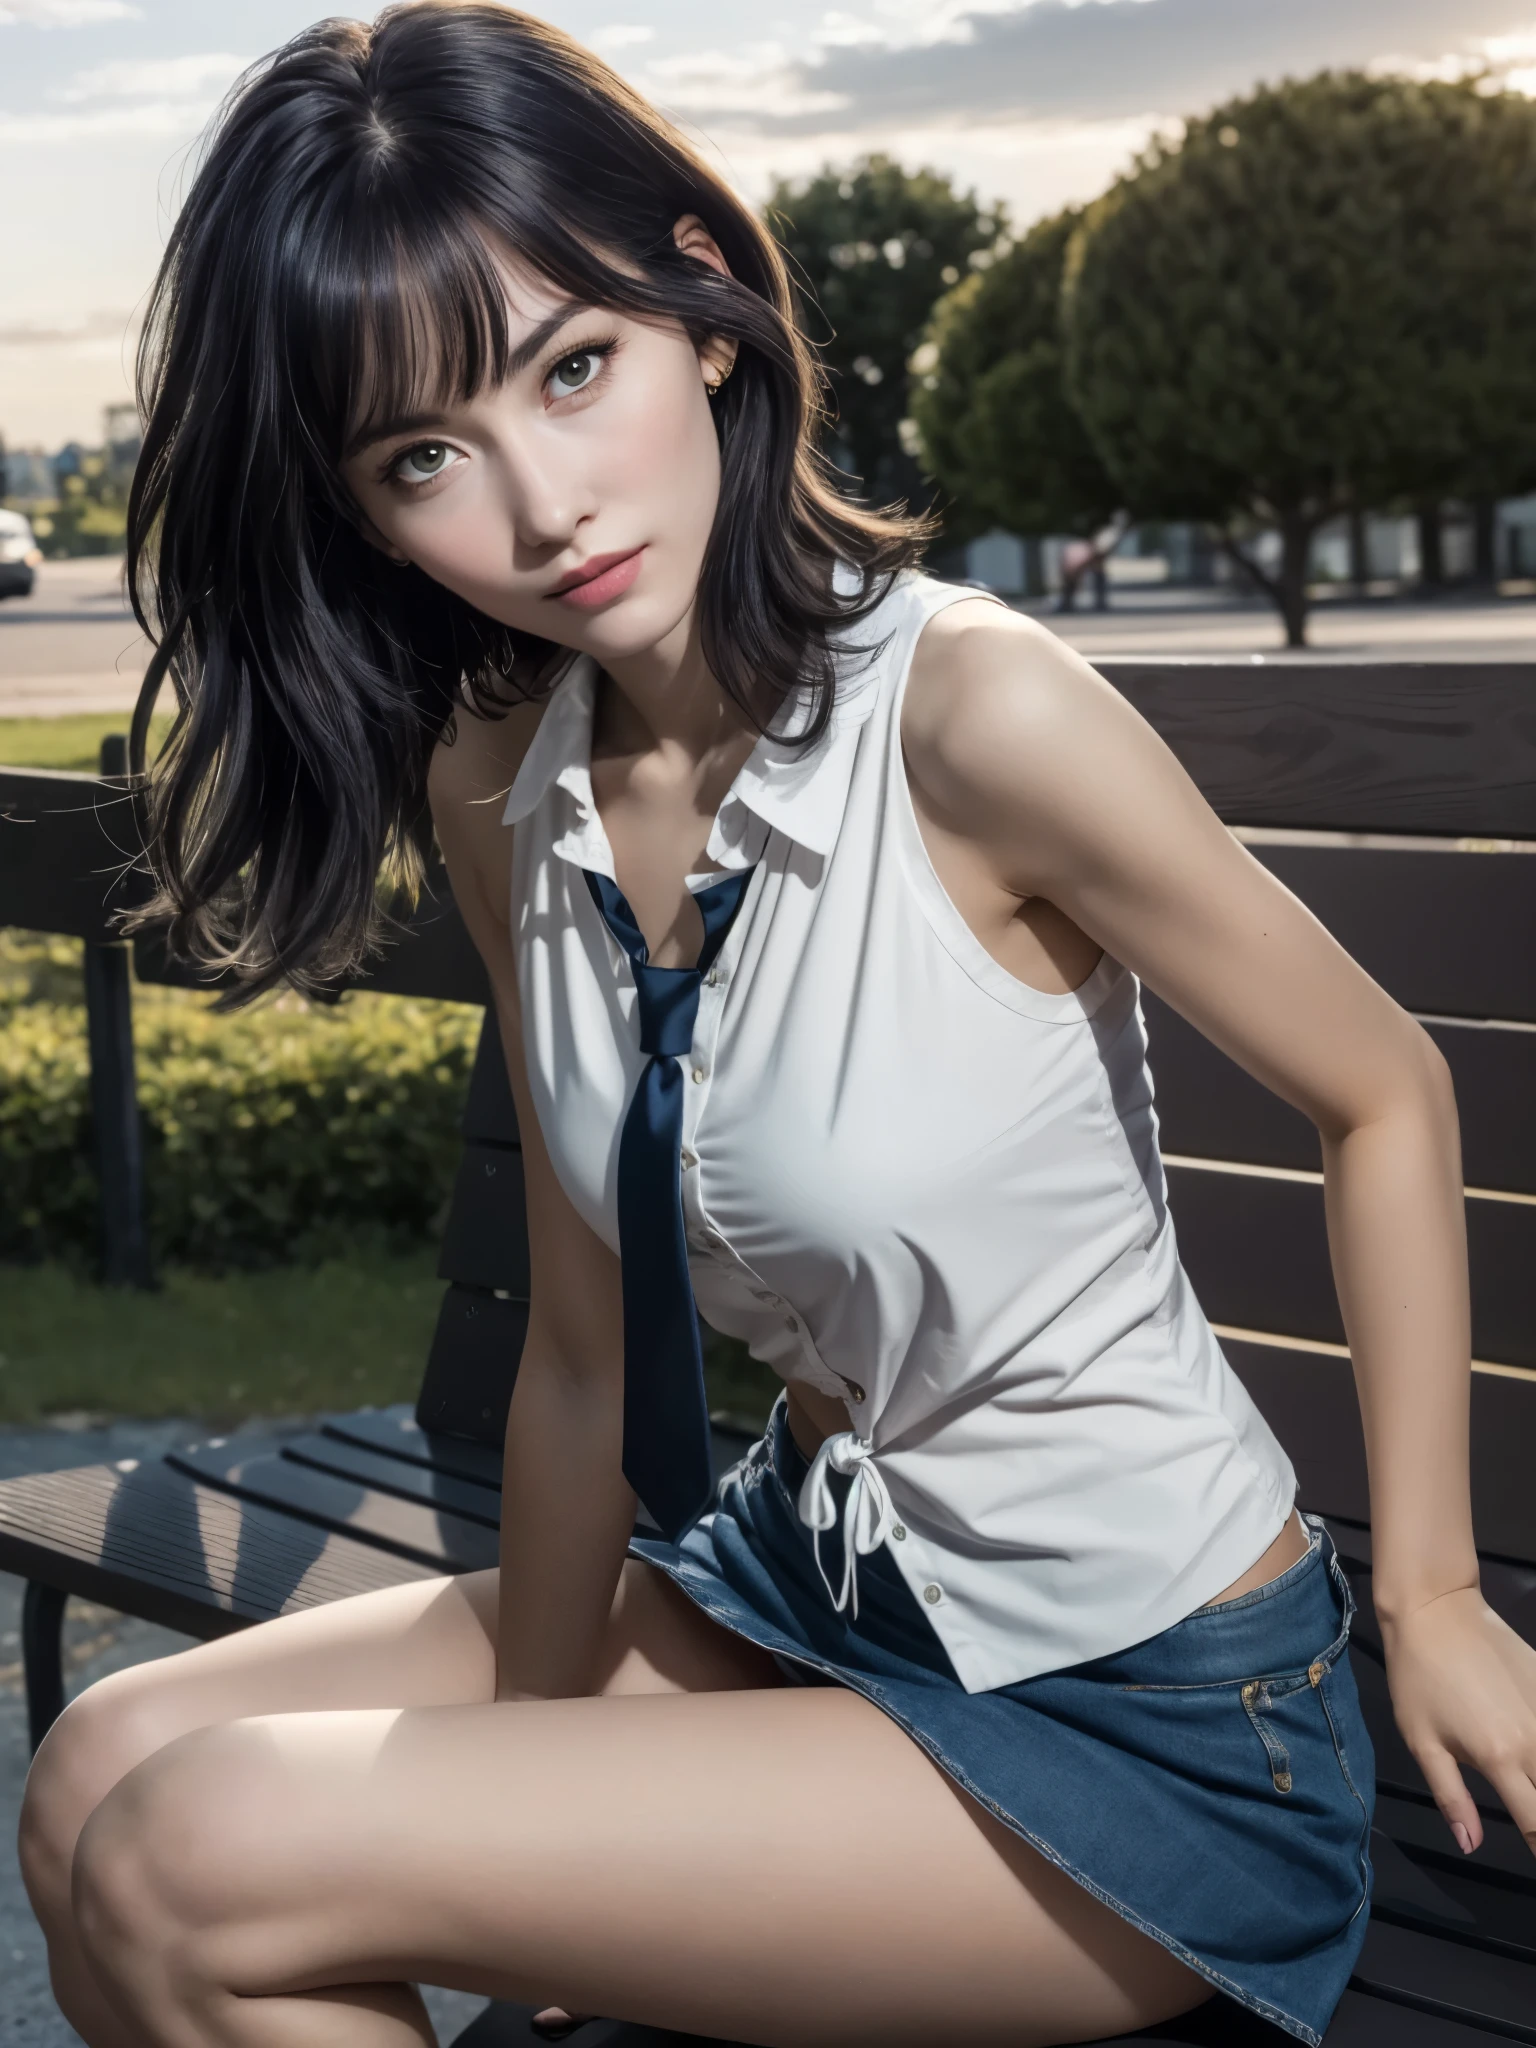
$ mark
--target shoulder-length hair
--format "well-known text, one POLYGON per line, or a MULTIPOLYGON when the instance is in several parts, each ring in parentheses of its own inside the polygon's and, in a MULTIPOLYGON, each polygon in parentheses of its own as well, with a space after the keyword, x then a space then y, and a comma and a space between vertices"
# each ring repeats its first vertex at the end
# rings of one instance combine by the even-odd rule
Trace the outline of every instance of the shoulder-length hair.
POLYGON ((803 742, 824 730, 837 681, 832 637, 869 614, 896 570, 919 559, 928 522, 861 506, 839 489, 816 444, 826 416, 824 373, 796 324, 784 261, 764 227, 665 120, 608 67, 563 32, 502 5, 410 0, 367 24, 330 20, 300 35, 244 77, 226 103, 169 241, 139 356, 139 398, 147 429, 128 511, 129 576, 136 609, 176 686, 179 710, 148 787, 154 898, 134 921, 166 922, 173 951, 232 973, 237 1003, 284 979, 311 989, 355 969, 379 940, 379 876, 415 886, 429 755, 458 707, 486 716, 550 689, 569 652, 503 626, 414 569, 392 565, 363 538, 339 471, 344 452, 373 421, 479 393, 506 375, 512 343, 493 248, 510 250, 580 303, 679 321, 696 344, 715 334, 740 343, 735 373, 713 404, 723 477, 697 597, 703 654, 719 684, 762 732, 792 689, 813 692, 803 742), (689 212, 703 220, 731 267, 729 279, 676 248, 673 223, 689 212))

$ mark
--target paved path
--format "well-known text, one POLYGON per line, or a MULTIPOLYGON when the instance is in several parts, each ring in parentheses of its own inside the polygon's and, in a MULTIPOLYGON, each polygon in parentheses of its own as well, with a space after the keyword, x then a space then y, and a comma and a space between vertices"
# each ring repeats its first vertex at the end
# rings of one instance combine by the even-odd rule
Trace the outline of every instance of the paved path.
MULTIPOLYGON (((33 596, 0 602, 0 717, 131 710, 150 651, 122 597, 121 562, 106 558, 43 564, 33 596)), ((1395 599, 1321 601, 1315 608, 1310 628, 1315 655, 1412 659, 1536 660, 1536 599, 1447 597, 1431 604, 1395 599)), ((1275 613, 1267 604, 1233 598, 1228 592, 1147 590, 1116 592, 1110 612, 1057 616, 1042 603, 1028 608, 1084 653, 1309 658, 1285 654, 1275 613)))
MULTIPOLYGON (((14 1849, 17 1813, 29 1758, 20 1656, 21 1581, 0 1572, 0 1986, 0 2041, 8 2048, 79 2048, 80 2038, 60 2014, 49 1989, 44 1944, 22 1887, 14 1849)), ((174 1421, 78 1427, 0 1428, 0 1477, 129 1457, 147 1458, 206 1435, 206 1425, 174 1421)), ((93 1604, 71 1599, 66 1612, 66 1687, 70 1698, 108 1672, 187 1648, 190 1638, 93 1604)), ((428 1988, 424 1994, 441 2042, 449 2043, 486 2004, 480 1997, 428 1988)), ((285 1424, 255 1426, 252 1435, 277 1436, 312 1426, 306 1417, 285 1424)))
POLYGON ((39 716, 132 709, 150 650, 125 601, 120 560, 110 557, 43 563, 32 596, 0 601, 0 716, 39 716))
POLYGON ((1028 609, 1090 658, 1101 655, 1234 656, 1263 655, 1266 659, 1357 658, 1408 660, 1536 661, 1536 599, 1447 596, 1429 603, 1390 598, 1362 601, 1327 599, 1314 606, 1309 623, 1309 649, 1286 651, 1278 619, 1270 606, 1217 593, 1148 590, 1115 597, 1111 611, 1057 615, 1035 602, 1028 609))

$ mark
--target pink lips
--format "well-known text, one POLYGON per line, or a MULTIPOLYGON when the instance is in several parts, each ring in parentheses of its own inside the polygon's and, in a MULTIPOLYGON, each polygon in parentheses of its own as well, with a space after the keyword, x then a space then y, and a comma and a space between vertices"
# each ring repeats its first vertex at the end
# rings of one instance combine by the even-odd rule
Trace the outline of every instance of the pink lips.
POLYGON ((550 594, 558 600, 582 608, 596 608, 620 595, 631 586, 640 571, 643 547, 621 556, 607 558, 606 564, 598 569, 597 574, 550 594))

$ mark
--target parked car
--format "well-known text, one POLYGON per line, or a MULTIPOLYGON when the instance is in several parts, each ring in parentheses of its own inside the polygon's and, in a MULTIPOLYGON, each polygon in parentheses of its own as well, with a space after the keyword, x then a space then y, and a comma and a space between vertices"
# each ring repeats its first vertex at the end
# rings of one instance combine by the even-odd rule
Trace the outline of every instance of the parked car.
POLYGON ((43 559, 29 521, 20 513, 0 508, 0 597, 30 595, 34 587, 36 569, 43 559))

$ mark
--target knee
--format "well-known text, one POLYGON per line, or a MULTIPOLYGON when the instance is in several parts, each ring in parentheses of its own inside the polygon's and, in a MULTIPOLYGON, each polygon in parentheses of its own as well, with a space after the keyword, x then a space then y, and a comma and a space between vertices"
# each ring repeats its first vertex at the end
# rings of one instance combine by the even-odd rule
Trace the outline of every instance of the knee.
POLYGON ((207 1930, 216 1887, 201 1787, 207 1777, 206 1750, 222 1731, 204 1728, 179 1736, 127 1770, 95 1804, 79 1829, 70 1865, 69 1900, 75 1935, 94 1972, 110 1984, 128 2011, 153 2010, 176 1981, 201 1982, 198 1958, 201 1934, 207 1930))
POLYGON ((75 1846, 87 1817, 124 1774, 180 1732, 133 1681, 132 1671, 102 1678, 71 1702, 51 1727, 33 1759, 25 1783, 18 1824, 18 1855, 26 1888, 40 1919, 51 1909, 68 1904, 75 1846))

